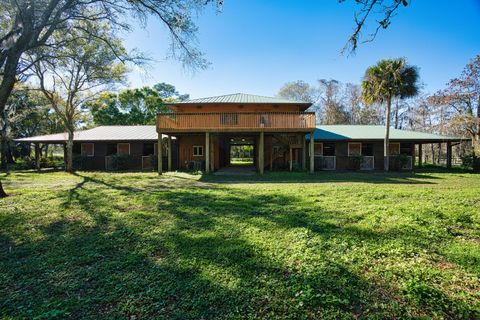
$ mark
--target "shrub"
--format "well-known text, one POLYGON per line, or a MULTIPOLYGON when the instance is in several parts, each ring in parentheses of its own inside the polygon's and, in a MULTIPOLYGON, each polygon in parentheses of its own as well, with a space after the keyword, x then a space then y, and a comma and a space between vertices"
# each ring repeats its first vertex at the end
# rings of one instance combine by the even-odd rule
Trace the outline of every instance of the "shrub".
POLYGON ((479 157, 473 153, 472 154, 466 155, 461 157, 462 163, 462 167, 466 168, 464 169, 469 169, 476 173, 480 173, 480 157, 479 157))
POLYGON ((86 170, 87 168, 87 157, 79 154, 74 154, 72 160, 72 165, 74 170, 86 170))
POLYGON ((127 170, 131 168, 132 158, 130 155, 122 154, 116 154, 111 156, 112 157, 111 170, 117 171, 127 170))
POLYGON ((402 170, 402 168, 408 164, 410 160, 408 155, 402 154, 398 154, 400 155, 390 156, 391 162, 393 165, 392 164, 392 169, 398 171, 402 170))
POLYGON ((357 156, 349 156, 349 168, 353 170, 359 170, 363 161, 363 156, 359 155, 357 156))

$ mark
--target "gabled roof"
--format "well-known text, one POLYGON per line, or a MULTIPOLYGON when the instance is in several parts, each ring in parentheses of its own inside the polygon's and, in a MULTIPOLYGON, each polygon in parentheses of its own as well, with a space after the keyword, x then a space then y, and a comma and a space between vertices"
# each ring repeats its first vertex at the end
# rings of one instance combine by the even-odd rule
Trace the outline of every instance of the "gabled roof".
MULTIPOLYGON (((383 140, 385 135, 385 126, 379 125, 319 125, 315 131, 314 136, 315 140, 335 141, 358 140, 383 140)), ((390 131, 390 139, 393 140, 417 141, 421 142, 423 141, 427 142, 456 141, 467 140, 460 137, 446 136, 436 134, 413 131, 403 130, 391 128, 390 131)))
POLYGON ((235 93, 237 94, 232 94, 210 97, 194 99, 178 102, 172 104, 237 104, 288 104, 307 105, 310 107, 311 103, 304 101, 295 101, 277 97, 271 97, 256 95, 240 93, 235 93))
MULTIPOLYGON (((141 125, 137 126, 101 126, 90 129, 74 132, 74 141, 135 141, 137 140, 156 141, 158 137, 155 126, 153 125, 141 125)), ((67 133, 59 133, 57 134, 44 135, 25 138, 15 139, 18 142, 37 142, 62 143, 67 140, 67 133)))

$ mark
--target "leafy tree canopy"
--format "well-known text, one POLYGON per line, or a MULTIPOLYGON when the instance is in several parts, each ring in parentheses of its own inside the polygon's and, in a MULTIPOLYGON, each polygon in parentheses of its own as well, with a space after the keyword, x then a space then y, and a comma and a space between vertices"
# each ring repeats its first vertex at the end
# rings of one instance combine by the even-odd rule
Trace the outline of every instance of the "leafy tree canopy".
POLYGON ((180 94, 173 85, 165 83, 160 83, 150 87, 146 87, 122 90, 118 93, 112 92, 107 92, 103 93, 97 98, 85 105, 90 111, 95 125, 142 125, 155 124, 156 113, 167 111, 166 103, 188 99, 189 94, 180 94))

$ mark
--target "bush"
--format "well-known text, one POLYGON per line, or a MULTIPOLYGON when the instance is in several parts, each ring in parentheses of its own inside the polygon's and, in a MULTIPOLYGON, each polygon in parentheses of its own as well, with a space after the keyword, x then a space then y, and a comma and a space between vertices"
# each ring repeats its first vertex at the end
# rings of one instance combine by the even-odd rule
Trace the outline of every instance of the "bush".
POLYGON ((87 168, 87 157, 79 154, 74 154, 72 160, 72 165, 74 170, 86 170, 87 168))
POLYGON ((402 168, 408 164, 410 160, 408 155, 402 154, 398 154, 400 155, 390 156, 391 162, 393 165, 391 169, 398 171, 402 170, 402 168))
POLYGON ((357 156, 349 156, 349 168, 352 170, 360 170, 362 162, 363 162, 363 156, 359 155, 357 156))
POLYGON ((463 168, 473 170, 473 172, 478 173, 480 173, 480 157, 479 157, 473 153, 472 154, 466 155, 461 157, 462 162, 462 166, 463 168))
POLYGON ((131 168, 132 158, 130 155, 122 154, 116 154, 111 156, 111 170, 118 171, 127 170, 131 168))

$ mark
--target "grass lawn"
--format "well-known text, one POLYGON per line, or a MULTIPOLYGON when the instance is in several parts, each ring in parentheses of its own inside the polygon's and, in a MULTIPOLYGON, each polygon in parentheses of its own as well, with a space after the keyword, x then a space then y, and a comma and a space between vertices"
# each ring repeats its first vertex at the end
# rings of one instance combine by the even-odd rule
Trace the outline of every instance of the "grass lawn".
POLYGON ((178 173, 159 176, 153 173, 102 173, 80 172, 76 174, 18 172, 0 176, 11 196, 0 201, 0 318, 90 318, 94 319, 115 318, 143 319, 148 318, 183 319, 234 318, 329 318, 333 319, 378 318, 454 318, 479 319, 480 313, 480 176, 464 173, 321 173, 314 175, 302 173, 278 173, 247 177, 206 176, 178 173))

